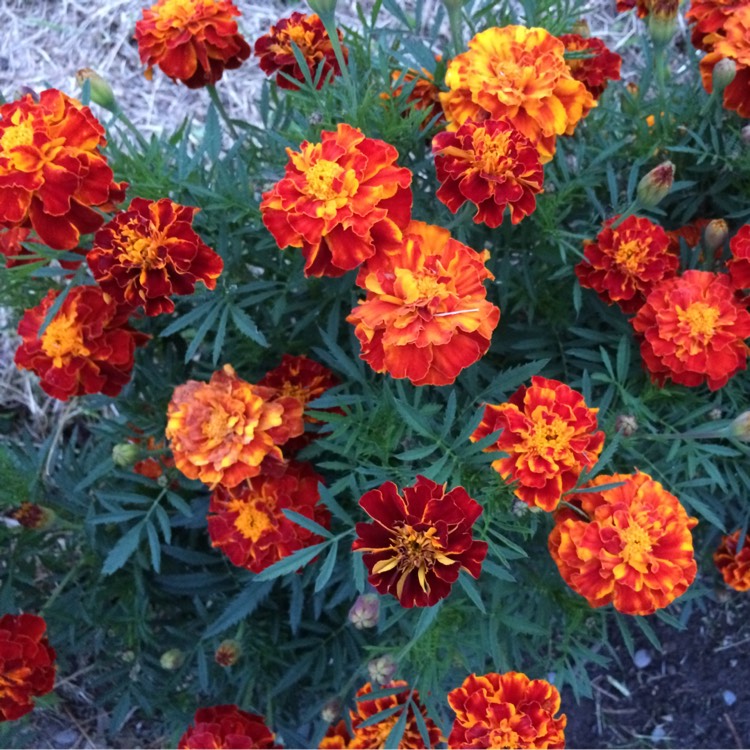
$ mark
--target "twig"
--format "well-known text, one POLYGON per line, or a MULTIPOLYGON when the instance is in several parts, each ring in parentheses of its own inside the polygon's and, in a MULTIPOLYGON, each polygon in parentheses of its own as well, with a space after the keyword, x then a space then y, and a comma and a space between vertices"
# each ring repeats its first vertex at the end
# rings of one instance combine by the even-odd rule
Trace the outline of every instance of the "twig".
POLYGON ((731 732, 736 743, 737 749, 741 750, 744 746, 740 737, 729 715, 725 711, 723 716, 731 732))
POLYGON ((750 638, 745 638, 743 640, 726 645, 721 646, 714 648, 714 653, 730 649, 750 642, 750 638))

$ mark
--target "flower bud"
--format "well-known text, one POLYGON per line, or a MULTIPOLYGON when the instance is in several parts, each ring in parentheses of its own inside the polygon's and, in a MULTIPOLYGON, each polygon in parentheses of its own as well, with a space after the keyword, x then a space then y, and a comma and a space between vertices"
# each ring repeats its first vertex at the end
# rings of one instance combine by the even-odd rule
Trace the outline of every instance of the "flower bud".
POLYGON ((163 669, 170 671, 176 671, 182 666, 185 660, 185 654, 179 649, 175 648, 164 652, 160 658, 160 664, 163 669))
POLYGON ((591 36, 589 24, 587 20, 582 18, 583 19, 579 19, 572 24, 572 33, 573 33, 585 38, 589 38, 591 36))
POLYGON ((7 515, 16 521, 22 526, 28 529, 41 531, 50 527, 56 518, 55 512, 48 508, 28 501, 23 501, 19 507, 10 510, 7 515))
POLYGON ((646 174, 639 182, 637 188, 637 198, 640 205, 645 208, 654 208, 670 191, 674 181, 674 172, 675 168, 673 163, 669 161, 665 161, 646 174))
POLYGON ((743 442, 750 442, 750 410, 742 413, 734 419, 730 425, 729 430, 730 433, 734 438, 743 442))
POLYGON ((115 445, 112 450, 112 459, 115 465, 119 467, 124 467, 131 466, 141 456, 141 449, 133 443, 129 442, 115 445))
POLYGON ((722 219, 714 219, 709 222, 705 229, 703 239, 703 246, 707 251, 712 253, 723 245, 728 236, 728 226, 726 221, 722 219))
POLYGON ((330 724, 337 720, 341 714, 342 704, 338 698, 335 697, 328 700, 321 710, 321 719, 326 723, 330 724))
POLYGON ((92 69, 88 68, 84 68, 77 71, 76 76, 76 80, 79 86, 83 86, 87 79, 90 83, 91 100, 100 106, 114 113, 118 111, 119 108, 116 102, 113 90, 107 81, 92 69))
POLYGON ((677 25, 677 17, 679 8, 680 0, 651 0, 651 4, 648 20, 648 25, 652 40, 656 46, 663 46, 670 42, 674 35, 677 25))
POLYGON ((708 414, 708 418, 713 421, 717 421, 722 419, 723 413, 722 409, 717 407, 710 410, 708 414))
POLYGON ((736 62, 730 58, 723 58, 714 66, 712 74, 712 83, 714 92, 721 94, 728 85, 732 83, 736 75, 737 69, 736 62))
POLYGON ((638 424, 636 419, 633 415, 621 414, 617 416, 615 423, 615 428, 616 432, 620 433, 627 437, 631 436, 638 430, 638 424))
POLYGON ((368 672, 372 681, 380 685, 390 682, 394 676, 398 665, 393 656, 389 654, 375 658, 369 661, 367 666, 368 672))
POLYGON ((378 594, 365 594, 359 596, 350 610, 348 616, 349 621, 358 629, 372 628, 378 625, 380 602, 378 594))
POLYGON ((223 667, 229 667, 236 664, 241 654, 241 647, 239 643, 232 639, 228 639, 221 642, 215 651, 214 658, 217 664, 223 667))

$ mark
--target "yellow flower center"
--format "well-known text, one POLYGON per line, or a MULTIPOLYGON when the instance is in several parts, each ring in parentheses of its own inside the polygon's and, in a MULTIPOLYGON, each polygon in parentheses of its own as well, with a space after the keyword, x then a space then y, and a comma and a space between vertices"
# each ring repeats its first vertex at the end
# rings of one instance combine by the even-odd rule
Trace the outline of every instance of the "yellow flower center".
POLYGON ((474 141, 475 159, 476 166, 483 172, 493 175, 502 175, 509 171, 513 161, 507 155, 510 132, 504 132, 494 136, 484 133, 474 141))
POLYGON ((30 667, 22 666, 15 669, 0 673, 0 698, 10 697, 11 701, 15 702, 19 686, 24 685, 28 680, 32 671, 30 667))
MULTIPOLYGON (((162 3, 152 8, 160 20, 170 21, 175 25, 185 21, 194 14, 197 5, 200 0, 163 0, 162 3)), ((213 0, 201 0, 206 5, 213 5, 213 0)))
POLYGON ((19 123, 6 128, 0 140, 0 151, 7 154, 10 150, 19 146, 33 145, 34 133, 34 127, 29 117, 19 123))
POLYGON ((334 181, 341 176, 344 171, 342 167, 335 162, 328 160, 320 159, 306 172, 306 179, 307 193, 318 200, 327 201, 335 199, 341 192, 333 187, 334 181))
POLYGON ((221 443, 234 429, 239 419, 238 415, 229 415, 223 408, 217 404, 214 407, 208 420, 202 424, 202 429, 203 435, 214 445, 221 443))
POLYGON ((304 55, 313 45, 314 33, 312 30, 307 30, 300 24, 295 25, 289 26, 285 29, 286 35, 289 40, 291 48, 291 42, 294 42, 304 55))
POLYGON ((309 388, 303 385, 293 384, 289 382, 284 382, 280 390, 282 396, 295 398, 304 404, 309 400, 309 388))
POLYGON ((404 304, 419 307, 426 307, 436 298, 441 300, 447 298, 450 293, 444 280, 428 270, 413 271, 402 268, 395 268, 396 281, 395 290, 396 294, 402 298, 404 304))
POLYGON ((690 304, 685 310, 677 306, 677 315, 680 322, 688 327, 690 336, 696 339, 708 340, 713 336, 720 314, 719 309, 704 302, 699 301, 690 304))
POLYGON ((162 237, 145 236, 136 228, 132 226, 127 226, 122 228, 116 244, 119 250, 118 259, 122 262, 142 267, 148 269, 161 264, 159 250, 164 241, 162 237))
POLYGON ((643 528, 635 523, 631 523, 629 527, 620 530, 620 537, 623 543, 621 554, 623 560, 627 563, 634 559, 638 558, 642 555, 651 551, 652 545, 651 539, 647 531, 643 528))
POLYGON ((41 345, 44 353, 52 359, 54 367, 63 368, 73 357, 82 356, 87 356, 91 353, 83 344, 83 333, 81 327, 76 319, 75 310, 67 315, 59 313, 49 324, 41 338, 41 345))
POLYGON ((389 735, 399 718, 400 712, 395 715, 387 718, 370 727, 366 728, 366 736, 367 746, 379 750, 385 747, 389 735))
POLYGON ((230 510, 234 511, 238 513, 237 517, 234 521, 234 526, 244 538, 249 539, 255 543, 265 531, 274 527, 271 518, 266 512, 256 507, 256 503, 239 500, 234 500, 230 505, 230 510))
POLYGON ((614 254, 614 262, 628 273, 632 275, 638 273, 648 253, 649 243, 638 240, 621 241, 614 254))
POLYGON ((526 450, 545 456, 551 453, 555 455, 568 449, 569 442, 574 435, 574 427, 563 419, 555 417, 551 423, 547 423, 541 419, 535 422, 526 439, 525 446, 526 450))

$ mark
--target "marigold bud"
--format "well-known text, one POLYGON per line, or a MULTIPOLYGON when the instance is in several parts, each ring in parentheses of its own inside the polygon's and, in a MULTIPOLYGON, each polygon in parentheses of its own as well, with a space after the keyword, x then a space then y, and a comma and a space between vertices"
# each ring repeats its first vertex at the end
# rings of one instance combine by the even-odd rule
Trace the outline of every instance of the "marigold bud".
POLYGON ((648 22, 650 34, 655 45, 660 46, 666 45, 673 38, 677 25, 677 17, 680 0, 651 0, 648 22))
POLYGON ((572 33, 580 36, 588 39, 591 35, 590 28, 589 24, 587 20, 582 18, 583 19, 579 19, 572 24, 572 33))
POLYGON ((730 433, 734 438, 743 442, 750 442, 750 410, 749 410, 742 413, 733 420, 729 428, 730 433))
POLYGON ((160 658, 160 664, 163 669, 170 671, 176 671, 182 666, 185 660, 185 654, 179 649, 175 648, 164 652, 160 658))
POLYGON ((223 667, 229 667, 236 664, 241 654, 241 646, 236 640, 228 639, 221 642, 215 651, 214 658, 216 662, 223 667))
POLYGON ((90 68, 84 68, 77 71, 76 76, 76 81, 81 88, 87 79, 90 83, 91 100, 100 106, 114 113, 119 110, 112 88, 106 80, 90 68))
POLYGON ((704 232, 703 243, 704 248, 709 252, 713 252, 722 246, 728 237, 728 227, 727 222, 723 219, 714 219, 709 222, 706 227, 704 232))
POLYGON ((737 69, 735 60, 725 57, 715 64, 712 74, 712 81, 713 89, 716 94, 721 94, 728 85, 732 83, 736 75, 737 69))
POLYGON ((321 717, 323 721, 330 724, 337 720, 341 714, 342 704, 338 698, 335 697, 328 700, 321 710, 321 717))
POLYGON ((377 625, 379 616, 380 600, 378 595, 374 594, 365 594, 359 596, 350 610, 348 616, 349 621, 358 629, 372 628, 377 625))
POLYGON ((395 674, 398 664, 391 654, 386 654, 369 661, 367 667, 370 677, 372 681, 381 685, 385 684, 391 681, 395 674))
POLYGON ((115 465, 119 467, 128 467, 135 463, 141 454, 141 450, 136 444, 128 442, 115 445, 112 450, 112 459, 115 465))
POLYGON ((50 527, 54 521, 56 514, 50 509, 25 500, 19 507, 10 510, 7 515, 16 521, 22 526, 28 529, 41 531, 50 527))
POLYGON ((654 208, 670 191, 674 181, 674 172, 675 168, 673 163, 669 161, 665 161, 646 174, 639 182, 637 188, 637 198, 640 205, 645 208, 654 208))
POLYGON ((621 414, 617 416, 615 424, 615 430, 627 437, 632 435, 638 430, 638 423, 636 419, 633 415, 621 414))

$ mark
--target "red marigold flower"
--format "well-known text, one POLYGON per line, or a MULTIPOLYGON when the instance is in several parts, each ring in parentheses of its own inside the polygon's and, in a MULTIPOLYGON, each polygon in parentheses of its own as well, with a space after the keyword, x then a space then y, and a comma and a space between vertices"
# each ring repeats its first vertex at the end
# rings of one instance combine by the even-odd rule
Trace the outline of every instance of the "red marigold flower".
POLYGON ((598 409, 588 407, 582 395, 560 381, 534 376, 530 387, 522 386, 511 396, 508 402, 499 405, 487 404, 482 421, 470 438, 473 443, 502 428, 496 443, 485 448, 485 452, 504 452, 509 456, 493 461, 492 466, 507 483, 518 482, 514 489, 515 496, 531 507, 539 507, 546 511, 554 511, 563 494, 574 487, 584 469, 594 466, 602 449, 605 435, 602 431, 596 431, 598 409))
POLYGON ((729 535, 723 536, 720 544, 714 554, 713 559, 726 584, 735 590, 743 592, 750 591, 750 535, 745 536, 742 548, 738 553, 740 529, 729 535))
POLYGON ((616 9, 618 13, 626 12, 635 8, 637 8, 637 15, 642 18, 647 16, 649 12, 649 4, 650 0, 617 0, 616 5, 616 9))
POLYGON ((724 107, 737 112, 741 117, 750 118, 750 5, 742 4, 730 11, 722 27, 721 34, 717 34, 711 45, 711 51, 700 61, 700 70, 704 87, 711 94, 713 90, 713 70, 717 63, 725 57, 736 62, 736 76, 725 88, 723 94, 724 107))
POLYGON ((735 10, 743 4, 744 0, 691 0, 690 5, 686 13, 686 18, 689 24, 693 25, 691 39, 694 46, 707 52, 711 51, 714 42, 723 35, 723 28, 728 18, 733 14, 735 10))
POLYGON ((477 34, 469 43, 469 50, 453 58, 448 65, 445 82, 451 91, 440 95, 450 129, 455 130, 467 120, 481 121, 506 117, 537 146, 542 163, 548 162, 554 154, 556 135, 573 134, 576 125, 596 103, 584 84, 572 77, 564 58, 565 44, 544 29, 510 25, 502 28, 491 28, 477 34))
POLYGON ((235 705, 220 705, 201 709, 196 710, 193 723, 179 739, 178 750, 204 750, 208 748, 215 750, 235 750, 239 748, 280 748, 275 743, 275 735, 266 725, 263 716, 242 711, 235 705))
POLYGON ((648 615, 668 605, 684 593, 694 580, 697 568, 694 558, 691 531, 699 521, 689 516, 676 498, 648 475, 639 472, 632 474, 600 475, 586 486, 592 489, 605 484, 623 483, 616 487, 567 496, 566 500, 587 514, 588 520, 570 508, 561 508, 555 515, 555 525, 548 539, 549 551, 566 583, 577 593, 586 598, 592 607, 600 607, 610 603, 621 613, 633 615, 648 615))
POLYGON ((544 175, 536 147, 507 120, 487 120, 483 123, 466 122, 455 132, 441 132, 433 138, 432 147, 438 179, 442 184, 435 195, 455 214, 466 201, 474 203, 477 208, 474 218, 475 224, 484 223, 492 229, 502 224, 505 209, 509 206, 511 221, 515 225, 536 208, 535 195, 543 191, 544 175))
POLYGON ((55 649, 51 647, 45 634, 46 624, 43 618, 30 614, 17 615, 7 614, 0 617, 0 722, 15 720, 30 712, 34 707, 33 698, 47 694, 53 689, 56 668, 54 663, 56 656, 55 649))
POLYGON ((178 205, 167 198, 156 201, 134 198, 128 210, 119 213, 96 233, 93 247, 87 255, 88 265, 101 288, 119 303, 137 307, 142 306, 149 317, 174 311, 171 295, 186 295, 194 292, 197 281, 202 281, 208 289, 214 289, 224 266, 221 258, 201 240, 192 227, 194 215, 200 209, 178 205))
POLYGON ((348 748, 351 740, 351 736, 346 726, 346 722, 342 719, 337 724, 329 726, 324 737, 318 746, 319 750, 338 750, 348 748))
POLYGON ((611 51, 601 39, 594 37, 584 37, 578 34, 563 34, 559 38, 565 46, 566 53, 583 52, 589 53, 590 57, 566 57, 565 61, 573 78, 583 83, 595 100, 600 99, 610 80, 620 80, 622 60, 621 56, 611 51))
POLYGON ((705 218, 698 218, 691 222, 676 229, 667 231, 666 233, 669 239, 671 252, 678 256, 681 248, 680 240, 684 239, 687 246, 692 249, 697 247, 701 242, 703 231, 710 222, 710 220, 705 218))
POLYGON ((251 49, 240 33, 235 18, 242 14, 230 0, 158 0, 151 8, 142 10, 143 18, 136 22, 135 31, 141 62, 147 65, 146 77, 150 80, 153 74, 153 67, 157 66, 174 81, 180 80, 189 88, 199 88, 216 83, 222 76, 225 69, 237 69, 250 55, 251 49))
POLYGON ((112 172, 99 148, 106 145, 104 129, 88 108, 54 88, 42 91, 37 102, 30 93, 17 101, 0 106, 0 227, 32 227, 44 243, 54 249, 71 249, 77 246, 80 235, 95 231, 103 222, 103 216, 93 208, 108 210, 112 204, 123 200, 126 183, 114 183, 112 172))
MULTIPOLYGON (((294 54, 292 43, 296 45, 304 58, 311 78, 315 81, 319 65, 323 68, 317 86, 319 90, 330 77, 341 75, 341 70, 330 38, 321 19, 315 14, 306 15, 295 11, 290 17, 282 19, 272 26, 269 32, 255 42, 254 53, 259 59, 260 68, 270 77, 277 72, 276 81, 278 86, 285 89, 295 90, 299 87, 290 78, 300 82, 305 82, 305 76, 294 54)), ((342 44, 343 60, 347 60, 347 50, 342 44)), ((343 41, 343 34, 337 29, 339 42, 343 41)))
POLYGON ((495 278, 485 267, 489 252, 479 253, 451 238, 448 230, 413 220, 408 227, 402 244, 395 252, 379 254, 361 270, 357 283, 367 290, 367 295, 346 319, 355 326, 355 333, 362 346, 361 357, 377 372, 388 372, 393 378, 407 378, 415 385, 447 385, 453 383, 460 372, 481 358, 489 348, 492 332, 500 319, 500 310, 486 300, 485 280, 495 278))
POLYGON ((448 741, 448 748, 565 748, 564 731, 568 719, 565 714, 555 717, 561 706, 559 691, 548 682, 541 679, 531 680, 524 673, 509 672, 503 674, 469 675, 460 687, 453 690, 448 694, 448 702, 456 716, 448 741))
POLYGON ((127 323, 129 311, 119 307, 96 286, 78 286, 70 289, 58 311, 40 337, 39 332, 48 312, 59 295, 59 291, 50 290, 37 306, 26 311, 18 326, 18 333, 23 340, 14 358, 18 368, 34 371, 40 378, 40 384, 44 391, 55 398, 65 401, 72 396, 97 393, 115 397, 130 379, 136 346, 144 345, 149 337, 132 329, 127 323))
POLYGON ((463 487, 457 487, 446 493, 445 487, 419 475, 414 486, 404 488, 402 497, 394 483, 388 482, 362 496, 360 505, 375 523, 357 523, 356 538, 351 549, 364 551, 364 562, 370 572, 368 580, 380 594, 392 593, 406 607, 431 606, 448 595, 462 568, 477 579, 487 551, 487 543, 472 539, 472 526, 482 512, 481 506, 469 496, 463 487))
POLYGON ((398 153, 394 147, 380 140, 365 137, 359 130, 341 122, 336 132, 322 131, 320 143, 303 142, 299 153, 288 149, 289 161, 283 178, 265 193, 260 207, 264 223, 280 247, 300 247, 306 260, 305 276, 341 276, 375 254, 401 242, 403 230, 410 220, 412 200, 410 170, 395 165, 398 153))
POLYGON ((307 517, 326 528, 330 526, 330 513, 319 502, 318 484, 323 480, 308 463, 290 462, 281 476, 267 475, 255 476, 232 489, 219 485, 211 496, 208 520, 208 530, 213 546, 221 549, 233 564, 258 573, 278 561, 298 550, 319 543, 323 539, 288 519, 281 510, 289 509, 307 517))
POLYGON ((715 274, 707 271, 689 270, 678 277, 665 279, 657 283, 631 323, 636 331, 642 334, 641 355, 654 383, 661 385, 668 379, 686 386, 697 386, 705 382, 712 391, 723 387, 737 372, 746 369, 750 349, 744 341, 750 334, 750 313, 734 298, 734 290, 727 274, 715 274))
POLYGON ((382 686, 376 686, 378 690, 403 687, 403 691, 389 696, 371 699, 363 699, 367 694, 374 692, 371 683, 367 683, 356 692, 356 710, 350 710, 353 737, 347 747, 368 749, 384 747, 389 734, 401 716, 401 712, 397 712, 385 719, 369 726, 362 726, 368 719, 385 710, 401 706, 407 711, 406 725, 398 748, 402 749, 425 748, 425 741, 422 737, 412 704, 418 708, 429 740, 428 748, 432 748, 444 741, 440 730, 428 715, 420 700, 418 691, 410 691, 406 682, 398 680, 390 682, 382 686))
MULTIPOLYGON (((162 476, 165 468, 173 468, 175 465, 172 455, 163 455, 158 458, 149 456, 133 464, 132 470, 139 475, 155 480, 162 476)), ((150 452, 163 450, 167 447, 163 440, 157 441, 154 436, 150 436, 146 439, 145 450, 150 452)), ((129 437, 127 442, 137 445, 142 445, 144 438, 134 437, 129 437)))
POLYGON ((33 251, 25 247, 23 243, 32 244, 39 242, 33 238, 28 238, 32 230, 26 227, 17 226, 0 230, 0 252, 5 258, 6 269, 24 265, 35 262, 35 258, 18 258, 18 256, 33 255, 33 251))
POLYGON ((730 240, 729 246, 732 258, 727 262, 727 266, 733 286, 738 290, 750 289, 750 225, 743 225, 738 231, 736 235, 730 240))
MULTIPOLYGON (((422 68, 418 71, 414 69, 392 72, 392 81, 399 84, 390 94, 382 94, 381 96, 387 98, 401 96, 404 86, 408 88, 413 85, 405 101, 412 105, 414 109, 424 112, 422 127, 433 121, 433 127, 443 127, 446 123, 440 96, 440 88, 435 82, 433 74, 427 68, 422 68)), ((437 54, 436 60, 439 64, 442 60, 442 56, 437 54)))
POLYGON ((616 227, 611 227, 618 217, 607 220, 595 241, 584 241, 584 260, 575 267, 576 274, 582 287, 594 290, 606 304, 616 304, 626 313, 634 313, 639 309, 656 282, 675 275, 679 265, 679 255, 672 249, 669 236, 663 228, 644 217, 629 216, 616 227))

